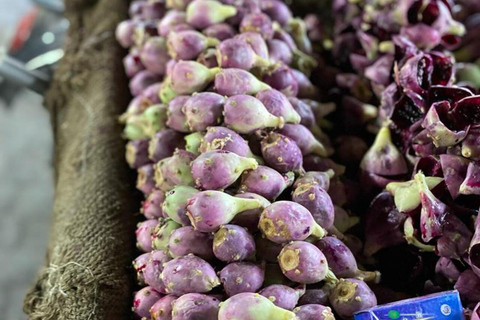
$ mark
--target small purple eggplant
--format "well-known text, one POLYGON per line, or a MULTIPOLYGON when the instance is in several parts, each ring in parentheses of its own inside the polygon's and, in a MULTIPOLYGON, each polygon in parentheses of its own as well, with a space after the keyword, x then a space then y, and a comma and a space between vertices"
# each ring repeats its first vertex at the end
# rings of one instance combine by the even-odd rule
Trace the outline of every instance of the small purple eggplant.
POLYGON ((436 264, 435 269, 435 271, 436 275, 441 277, 447 280, 448 283, 455 283, 458 279, 461 273, 455 265, 451 259, 444 257, 440 257, 436 264))
POLYGON ((218 23, 220 24, 215 24, 210 26, 203 30, 203 34, 204 34, 208 37, 214 38, 219 40, 220 41, 226 40, 232 38, 236 35, 236 31, 230 24, 224 23, 218 23))
POLYGON ((183 95, 173 98, 168 104, 168 112, 167 110, 168 119, 166 123, 167 126, 177 131, 181 132, 186 133, 190 132, 187 122, 185 114, 183 111, 184 106, 190 98, 190 96, 183 95))
POLYGON ((260 6, 262 11, 266 14, 273 20, 277 22, 282 26, 287 24, 292 18, 292 13, 289 8, 284 2, 277 0, 265 0, 260 2, 260 6))
POLYGON ((279 117, 283 117, 286 123, 290 123, 297 124, 301 121, 300 115, 296 112, 290 102, 284 94, 277 90, 273 89, 269 89, 258 92, 255 97, 264 105, 268 112, 274 115, 279 117))
POLYGON ((213 243, 213 251, 217 259, 226 262, 236 262, 245 260, 254 256, 256 248, 254 238, 245 228, 231 224, 220 226, 220 229, 215 233, 213 243))
POLYGON ((332 291, 329 299, 331 305, 337 314, 344 319, 348 319, 352 317, 354 313, 373 307, 377 305, 377 300, 375 295, 365 282, 357 279, 340 279, 337 285, 332 291))
POLYGON ((143 70, 145 70, 145 66, 142 63, 140 58, 140 54, 137 52, 132 52, 134 53, 129 53, 123 60, 123 64, 125 71, 126 75, 130 78, 134 76, 139 72, 143 70))
POLYGON ((442 222, 442 235, 437 239, 436 246, 436 253, 438 256, 461 260, 468 251, 473 234, 463 221, 453 214, 447 214, 442 222))
POLYGON ((259 294, 266 297, 271 301, 277 306, 284 309, 289 310, 293 310, 297 304, 299 299, 303 294, 306 290, 303 288, 294 289, 284 285, 278 285, 271 285, 266 287, 259 291, 259 294))
POLYGON ((315 246, 309 242, 301 241, 294 241, 284 246, 278 257, 279 264, 285 276, 291 280, 303 284, 313 284, 325 280, 328 282, 338 281, 334 274, 329 269, 327 260, 323 253, 315 246))
POLYGON ((141 213, 148 219, 157 219, 163 217, 162 205, 165 199, 165 194, 162 190, 154 189, 148 196, 145 201, 142 202, 141 213))
POLYGON ((245 262, 234 262, 229 264, 220 271, 219 276, 222 284, 227 295, 230 297, 243 292, 256 292, 261 288, 264 280, 265 270, 260 266, 253 263, 245 262))
POLYGON ((293 140, 279 133, 274 132, 270 132, 261 142, 263 158, 268 165, 281 173, 285 173, 291 171, 298 173, 299 172, 303 172, 303 159, 301 150, 293 140))
POLYGON ((140 52, 140 58, 142 63, 146 69, 156 74, 160 75, 164 75, 166 72, 166 65, 170 58, 167 49, 167 45, 165 39, 161 37, 150 37, 146 42, 140 52))
POLYGON ((186 226, 177 229, 171 234, 168 247, 170 254, 174 257, 179 257, 187 255, 191 253, 203 259, 207 260, 211 260, 214 256, 212 248, 213 244, 213 236, 208 233, 203 233, 195 230, 190 226, 186 226))
POLYGON ((235 68, 230 68, 226 69, 223 69, 217 72, 215 77, 214 86, 216 92, 229 97, 237 95, 253 95, 260 91, 265 90, 270 88, 269 85, 257 79, 254 75, 247 71, 241 69, 235 68))
POLYGON ((257 234, 255 238, 256 248, 256 257, 258 261, 265 261, 271 263, 277 263, 277 258, 283 248, 283 244, 276 243, 269 240, 261 234, 257 234))
POLYGON ((253 154, 249 147, 248 143, 238 134, 234 131, 224 127, 209 127, 201 143, 199 150, 202 153, 215 150, 222 150, 232 152, 242 157, 256 158, 253 154))
POLYGON ((190 171, 190 166, 195 157, 194 155, 184 150, 177 149, 171 157, 163 159, 156 164, 155 169, 155 181, 158 188, 166 192, 170 190, 177 185, 194 186, 194 181, 190 171))
POLYGON ((225 193, 218 191, 208 190, 199 193, 189 200, 187 207, 187 215, 195 229, 204 232, 214 232, 218 230, 220 226, 229 223, 237 214, 246 210, 261 208, 263 207, 263 203, 257 199, 243 199, 231 196, 225 193))
POLYGON ((133 306, 132 310, 136 318, 141 319, 150 319, 150 309, 163 295, 154 289, 150 287, 145 287, 136 292, 133 301, 133 306))
POLYGON ((326 235, 326 231, 319 225, 315 221, 311 213, 303 206, 294 202, 288 201, 277 201, 263 210, 259 223, 259 228, 262 232, 263 235, 271 241, 278 243, 283 243, 291 241, 304 240, 311 235, 320 238, 324 237, 326 235))
POLYGON ((286 189, 291 186, 294 180, 295 176, 292 171, 282 175, 275 170, 265 166, 258 166, 258 168, 244 172, 241 184, 239 188, 239 192, 249 192, 258 194, 272 201, 276 199, 286 189))
POLYGON ((150 194, 155 187, 155 180, 154 176, 155 176, 154 166, 152 164, 148 164, 141 167, 137 170, 137 177, 136 188, 142 192, 146 195, 150 194))
POLYGON ((184 25, 187 23, 186 18, 186 13, 182 11, 175 10, 171 10, 166 13, 166 15, 159 21, 158 26, 158 31, 159 35, 163 37, 167 37, 172 30, 176 28, 174 27, 180 25, 184 25))
POLYGON ((239 133, 248 134, 260 129, 282 127, 284 123, 284 119, 281 117, 277 117, 269 113, 263 104, 257 99, 251 96, 240 94, 228 98, 225 104, 224 111, 225 124, 230 128, 239 133))
POLYGON ((297 315, 298 320, 334 320, 335 317, 330 308, 319 304, 306 304, 308 305, 303 305, 294 309, 293 312, 297 315))
POLYGON ((210 291, 217 286, 220 285, 220 281, 211 265, 204 260, 191 254, 176 258, 166 263, 160 277, 165 284, 167 293, 178 295, 178 296, 188 293, 205 293, 210 291))
POLYGON ((345 173, 346 167, 342 165, 336 163, 332 160, 328 158, 323 158, 317 155, 312 154, 304 157, 304 166, 305 170, 310 171, 326 171, 332 169, 337 177, 341 176, 345 173))
POLYGON ((173 295, 166 295, 158 300, 150 309, 150 313, 152 320, 172 320, 172 311, 173 307, 172 305, 175 300, 179 298, 178 297, 173 295))
POLYGON ((296 97, 299 89, 297 80, 294 75, 292 71, 289 67, 282 63, 280 63, 265 70, 262 79, 265 83, 269 85, 273 88, 280 91, 288 97, 296 97))
MULTIPOLYGON (((231 223, 245 228, 252 233, 258 231, 258 224, 261 214, 263 210, 262 208, 252 209, 243 211, 237 214, 231 223)), ((261 196, 257 194, 253 193, 242 193, 234 196, 239 198, 248 199, 257 199, 262 203, 262 207, 266 207, 271 204, 268 200, 261 196)))
POLYGON ((187 31, 174 32, 170 32, 167 40, 168 52, 171 57, 178 60, 194 60, 205 50, 210 47, 215 47, 219 42, 217 39, 208 37, 197 31, 191 30, 185 30, 187 31))
POLYGON ((125 20, 120 23, 116 28, 115 35, 116 39, 120 45, 124 48, 128 48, 134 46, 134 43, 135 44, 133 39, 134 31, 136 27, 136 22, 132 20, 125 20))
MULTIPOLYGON (((176 93, 181 95, 184 94, 192 94, 196 92, 200 92, 217 77, 214 77, 220 72, 220 68, 212 68, 210 69, 195 61, 179 61, 173 68, 172 73, 170 76, 170 82, 172 90, 176 93)), ((210 0, 200 0, 203 1, 212 1, 210 0)))
POLYGON ((202 132, 195 132, 188 135, 184 138, 186 143, 185 146, 185 150, 195 155, 196 156, 200 155, 200 148, 204 135, 202 132))
POLYGON ((335 173, 332 169, 329 169, 324 172, 318 171, 310 171, 306 172, 296 180, 293 185, 294 190, 300 186, 306 184, 318 184, 323 190, 328 191, 330 184, 330 180, 334 177, 335 173))
POLYGON ((184 134, 178 132, 172 129, 163 129, 165 130, 158 131, 152 138, 149 143, 148 151, 149 157, 152 161, 156 163, 166 158, 171 157, 174 153, 176 149, 183 149, 185 146, 184 134))
POLYGON ((151 85, 161 81, 161 79, 159 75, 155 73, 148 70, 143 70, 139 72, 130 80, 129 86, 131 93, 133 96, 137 96, 141 94, 145 89, 151 85))
POLYGON ((276 39, 272 39, 267 41, 267 44, 269 52, 270 60, 275 63, 281 62, 287 65, 291 64, 293 59, 293 55, 291 50, 286 43, 280 40, 276 39))
POLYGON ((330 156, 329 152, 328 152, 326 147, 319 141, 315 138, 311 131, 304 126, 300 124, 289 124, 287 123, 278 132, 291 139, 295 142, 300 149, 303 155, 316 154, 322 157, 326 157, 330 156))
POLYGON ((132 263, 136 273, 137 277, 138 284, 143 285, 145 284, 144 271, 147 263, 150 259, 150 256, 151 252, 147 252, 138 256, 132 263))
POLYGON ((466 269, 468 270, 463 271, 459 277, 454 287, 459 293, 461 298, 464 303, 478 303, 480 300, 480 277, 475 274, 471 269, 466 269))
POLYGON ((234 319, 251 320, 263 320, 267 319, 284 320, 295 320, 296 316, 293 312, 277 307, 267 298, 255 293, 244 292, 231 297, 224 302, 221 303, 218 318, 218 320, 230 320, 234 319))
POLYGON ((253 13, 244 17, 241 22, 240 26, 240 30, 242 33, 247 32, 256 32, 262 35, 263 39, 272 39, 274 33, 273 24, 269 16, 263 13, 253 13))
POLYGON ((245 32, 236 36, 236 38, 240 39, 248 43, 253 50, 254 50, 257 55, 266 60, 270 59, 269 58, 269 53, 267 45, 265 41, 261 35, 259 33, 255 32, 245 32))
POLYGON ((217 57, 218 65, 223 68, 234 68, 246 70, 249 70, 256 67, 266 67, 270 65, 270 61, 264 59, 255 53, 255 51, 250 47, 248 43, 240 38, 236 37, 222 41, 217 47, 217 57))
POLYGON ((470 162, 468 166, 466 175, 465 179, 459 188, 459 193, 466 195, 480 195, 480 162, 470 162))
POLYGON ((163 265, 171 260, 167 253, 163 251, 152 251, 143 271, 144 280, 146 284, 150 286, 157 291, 165 295, 165 287, 163 282, 160 278, 160 275, 163 270, 163 265))
POLYGON ((205 131, 210 126, 218 125, 222 120, 223 109, 225 101, 225 97, 212 92, 203 92, 195 94, 185 103, 183 111, 186 117, 187 124, 192 132, 199 131, 205 131))
POLYGON ((172 220, 167 218, 168 219, 164 219, 156 226, 152 236, 152 249, 162 251, 167 251, 170 238, 172 233, 177 229, 181 227, 181 225, 172 220))
POLYGON ((221 150, 213 150, 202 154, 193 161, 191 165, 191 172, 197 188, 207 190, 223 190, 231 185, 241 176, 244 171, 255 169, 259 166, 255 159, 238 156, 238 155, 232 152, 221 150))
POLYGON ((165 199, 162 205, 162 210, 165 216, 180 224, 189 226, 190 222, 186 214, 186 207, 188 203, 188 200, 198 193, 199 191, 193 187, 187 186, 178 185, 169 191, 165 194, 165 199))
POLYGON ((354 255, 350 250, 343 242, 336 238, 331 236, 327 236, 314 243, 322 252, 325 256, 328 262, 329 267, 336 276, 340 278, 358 278, 368 282, 372 281, 376 283, 380 282, 380 273, 376 271, 375 272, 363 271, 359 270, 354 255))
POLYGON ((223 22, 227 19, 236 15, 238 10, 233 6, 225 5, 218 1, 212 0, 193 0, 188 6, 186 10, 187 20, 188 23, 197 29, 204 29, 212 25, 223 22))
POLYGON ((126 147, 126 155, 125 157, 127 162, 132 169, 137 169, 144 165, 149 164, 150 160, 148 156, 148 149, 149 139, 139 139, 135 140, 129 141, 126 147))
POLYGON ((334 207, 331 199, 327 192, 318 184, 301 184, 296 188, 292 194, 292 200, 308 209, 316 222, 325 229, 331 229, 334 223, 334 207))
POLYGON ((178 298, 172 302, 172 320, 194 320, 198 319, 207 320, 217 320, 218 311, 220 302, 217 298, 203 294, 197 293, 188 293, 178 298))

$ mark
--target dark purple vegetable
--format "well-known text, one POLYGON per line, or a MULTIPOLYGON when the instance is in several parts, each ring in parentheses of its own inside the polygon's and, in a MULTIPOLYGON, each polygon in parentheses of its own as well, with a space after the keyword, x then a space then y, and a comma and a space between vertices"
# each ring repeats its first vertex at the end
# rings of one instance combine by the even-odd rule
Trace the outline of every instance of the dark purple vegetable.
POLYGON ((166 295, 158 300, 151 308, 150 311, 151 318, 154 320, 172 320, 172 311, 173 307, 172 305, 175 300, 179 298, 178 297, 173 295, 166 295))
POLYGON ((123 59, 123 64, 125 71, 126 75, 130 78, 134 76, 139 72, 143 70, 145 70, 145 66, 142 63, 140 58, 140 54, 138 52, 134 52, 129 54, 123 59))
POLYGON ((269 89, 258 92, 255 97, 264 105, 268 112, 274 115, 279 117, 283 117, 286 123, 291 123, 296 124, 300 123, 301 119, 299 114, 295 110, 290 102, 284 94, 277 90, 273 89, 269 89))
POLYGON ((266 297, 270 300, 277 306, 284 309, 289 310, 293 310, 297 304, 299 299, 305 291, 304 287, 295 289, 281 284, 271 285, 266 287, 259 291, 259 294, 266 297))
POLYGON ((278 257, 279 264, 285 276, 295 282, 306 284, 310 284, 319 282, 323 280, 330 282, 338 281, 333 273, 329 270, 328 263, 323 253, 315 246, 309 242, 301 241, 294 241, 284 246, 278 257))
MULTIPOLYGON (((284 119, 281 117, 277 117, 269 113, 263 104, 257 99, 251 96, 240 94, 228 98, 224 107, 224 120, 226 125, 230 128, 239 133, 248 134, 260 129, 282 127, 284 123, 284 119)), ((229 70, 236 70, 234 69, 226 69, 229 70)))
POLYGON ((287 123, 278 132, 291 139, 295 141, 295 142, 302 152, 303 155, 314 154, 324 157, 330 156, 330 152, 327 149, 321 142, 317 140, 309 129, 304 126, 300 124, 289 124, 287 123))
POLYGON ((156 163, 163 159, 167 158, 173 155, 176 149, 184 149, 185 145, 184 135, 183 134, 171 129, 165 129, 156 133, 152 138, 149 143, 148 151, 149 157, 152 161, 156 163))
POLYGON ((139 140, 134 140, 127 143, 126 150, 126 160, 130 167, 134 169, 137 169, 142 166, 147 164, 151 161, 148 156, 148 147, 149 139, 137 139, 139 140))
POLYGON ((345 319, 351 318, 355 312, 356 312, 373 307, 377 305, 377 300, 375 295, 365 282, 357 279, 340 279, 339 282, 332 291, 329 299, 332 307, 339 316, 345 319))
POLYGON ((267 45, 265 41, 259 33, 255 32, 245 32, 236 36, 236 38, 238 38, 248 43, 258 56, 259 56, 264 59, 268 60, 269 58, 269 53, 267 45))
POLYGON ((187 122, 185 114, 183 111, 184 106, 190 98, 190 96, 183 95, 173 98, 168 104, 168 109, 167 113, 168 115, 168 119, 166 123, 167 126, 177 131, 181 132, 186 133, 190 132, 187 122))
POLYGON ((335 175, 334 171, 329 168, 326 172, 315 171, 311 171, 305 172, 302 176, 298 177, 293 186, 294 190, 302 185, 307 184, 318 184, 323 190, 328 191, 330 185, 330 181, 335 175))
MULTIPOLYGON (((475 232, 471 241, 469 251, 471 264, 477 268, 480 269, 480 220, 477 215, 477 217, 475 223, 475 232)), ((476 274, 480 277, 480 272, 476 274)))
POLYGON ((253 158, 255 157, 251 151, 247 142, 238 134, 236 132, 224 127, 209 127, 205 135, 202 140, 199 150, 203 153, 208 151, 219 150, 229 151, 234 153, 240 156, 245 157, 253 158))
POLYGON ((276 39, 272 39, 267 41, 267 43, 269 54, 270 60, 275 63, 281 62, 287 65, 291 64, 293 59, 293 55, 291 50, 286 43, 280 40, 276 39))
POLYGON ((295 320, 296 318, 295 314, 291 311, 285 310, 276 306, 268 299, 256 293, 252 293, 245 292, 236 295, 228 299, 220 305, 220 309, 218 317, 218 320, 229 320, 233 319, 258 320, 272 319, 281 320, 295 320))
POLYGON ((468 166, 466 175, 465 179, 462 183, 459 188, 459 193, 467 195, 480 195, 480 162, 470 162, 468 166))
POLYGON ((272 201, 276 199, 284 190, 292 185, 295 177, 293 173, 289 172, 283 175, 268 167, 264 166, 259 166, 254 170, 250 170, 243 173, 241 184, 239 188, 239 192, 249 192, 258 194, 272 201))
POLYGON ((259 56, 246 41, 237 37, 236 37, 222 41, 217 47, 217 55, 218 65, 223 68, 236 68, 245 70, 249 70, 256 67, 266 67, 270 65, 271 62, 259 56))
POLYGON ((294 202, 288 201, 277 201, 264 209, 259 222, 259 228, 266 237, 271 241, 278 243, 285 243, 291 241, 304 240, 311 235, 320 238, 324 237, 326 235, 326 231, 319 225, 315 221, 311 213, 303 206, 294 202))
POLYGON ((291 69, 287 66, 285 64, 279 63, 264 71, 262 79, 265 83, 269 85, 273 88, 280 91, 288 97, 296 97, 298 93, 299 87, 297 80, 291 69))
POLYGON ((461 273, 454 287, 459 292, 460 296, 464 302, 469 303, 478 303, 480 300, 480 279, 470 268, 461 273))
POLYGON ((321 226, 326 229, 332 228, 334 221, 334 207, 331 199, 327 192, 318 184, 313 183, 311 184, 302 184, 297 187, 292 194, 292 200, 308 209, 316 222, 321 226))
POLYGON ((143 274, 147 263, 150 259, 150 252, 149 252, 139 255, 133 262, 133 266, 135 270, 137 277, 138 284, 143 285, 145 284, 145 280, 143 274))
POLYGON ((437 276, 440 276, 447 280, 450 283, 455 283, 458 279, 461 273, 460 272, 451 259, 444 257, 440 257, 436 264, 435 268, 435 272, 437 276))
POLYGON ((160 104, 161 102, 159 95, 159 93, 163 85, 159 82, 160 83, 156 83, 149 86, 143 91, 142 96, 153 104, 160 104))
POLYGON ((476 161, 480 160, 480 127, 471 127, 467 136, 462 142, 462 147, 461 152, 464 157, 469 158, 476 161))
POLYGON ((448 214, 442 222, 442 234, 440 238, 438 238, 436 245, 436 253, 440 256, 460 260, 468 251, 471 239, 473 234, 465 224, 456 216, 452 214, 448 214))
POLYGON ((204 232, 214 232, 218 230, 220 226, 229 223, 237 214, 246 210, 261 208, 263 207, 263 203, 256 199, 243 199, 231 196, 225 193, 218 191, 208 190, 199 193, 189 200, 187 207, 187 215, 195 229, 204 232))
POLYGON ((445 178, 445 183, 453 199, 456 199, 458 195, 460 187, 465 178, 467 174, 468 160, 462 157, 454 155, 442 154, 440 157, 440 163, 442 168, 443 174, 444 180, 445 178))
POLYGON ((309 128, 310 128, 316 124, 316 116, 315 116, 313 111, 309 104, 306 103, 306 102, 295 97, 288 97, 289 100, 296 112, 300 115, 301 119, 300 125, 301 124, 309 128))
POLYGON ((204 260, 191 254, 185 256, 176 258, 166 263, 160 277, 165 284, 167 292, 171 294, 180 295, 188 293, 205 293, 210 291, 216 286, 220 285, 219 279, 216 275, 214 270, 211 265, 204 260))
POLYGON ((277 22, 281 25, 286 25, 292 18, 292 13, 287 5, 281 1, 277 0, 264 0, 260 2, 260 7, 262 11, 266 14, 273 20, 277 22))
POLYGON ((185 104, 183 111, 186 117, 187 123, 191 131, 204 131, 210 126, 219 124, 222 120, 222 115, 225 98, 218 94, 211 92, 203 92, 192 95, 185 104))
POLYGON ((150 37, 146 42, 140 52, 140 58, 142 63, 147 70, 159 75, 164 75, 166 72, 166 65, 170 58, 167 49, 167 45, 165 39, 161 37, 150 37))
POLYGON ((155 180, 154 176, 155 176, 154 166, 152 164, 148 164, 139 168, 137 172, 138 173, 137 177, 136 188, 142 192, 146 195, 150 194, 155 187, 155 180))
POLYGON ((256 249, 254 238, 245 228, 231 224, 220 226, 220 229, 215 233, 213 243, 213 251, 217 259, 226 262, 233 262, 245 260, 253 257, 256 249))
POLYGON ((186 226, 177 229, 171 233, 168 249, 172 257, 179 257, 187 255, 191 253, 205 260, 211 260, 214 256, 212 247, 213 245, 213 236, 208 233, 204 233, 194 230, 194 228, 190 226, 186 226))
POLYGON ((187 22, 191 25, 197 29, 204 29, 212 25, 223 22, 227 19, 236 15, 237 11, 234 6, 224 5, 220 2, 213 0, 193 0, 188 6, 186 10, 187 18, 187 22))
POLYGON ((291 69, 293 75, 298 85, 298 92, 297 97, 301 99, 315 99, 318 94, 318 89, 316 88, 305 74, 297 70, 293 69, 291 69))
POLYGON ((271 263, 277 263, 277 258, 281 251, 284 245, 270 241, 266 237, 259 233, 255 236, 256 250, 256 257, 258 261, 265 261, 271 263))
POLYGON ((197 293, 188 293, 180 297, 172 302, 172 320, 194 320, 198 319, 207 320, 217 320, 218 311, 220 302, 217 298, 203 294, 197 293))
POLYGON ((156 164, 155 169, 155 181, 158 188, 166 192, 170 190, 177 185, 194 186, 194 181, 190 171, 191 162, 195 159, 194 155, 184 150, 177 149, 171 157, 163 159, 156 164))
POLYGON ((305 293, 300 299, 298 305, 315 304, 328 305, 329 303, 329 297, 330 293, 335 286, 335 283, 325 283, 321 288, 317 289, 307 289, 305 293))
POLYGON ((129 86, 131 93, 133 96, 137 96, 141 94, 147 87, 160 81, 161 79, 159 75, 151 71, 147 70, 143 70, 139 72, 130 80, 129 86))
POLYGON ((307 304, 296 308, 293 310, 299 320, 331 320, 335 319, 335 318, 330 308, 319 304, 307 304))
POLYGON ((272 22, 269 16, 263 13, 253 13, 244 17, 241 22, 240 26, 240 30, 242 33, 249 32, 256 32, 262 35, 263 39, 272 39, 274 31, 272 22))
POLYGON ((214 87, 216 92, 222 95, 229 96, 229 97, 237 95, 252 95, 257 93, 263 90, 270 89, 269 85, 257 79, 254 75, 247 71, 241 69, 233 68, 220 70, 215 77, 214 87))
POLYGON ((184 30, 186 31, 170 32, 167 39, 168 51, 170 57, 179 60, 193 60, 197 58, 203 51, 210 47, 215 47, 219 42, 217 39, 208 37, 201 33, 197 31, 191 30, 184 30))
POLYGON ((229 264, 220 271, 219 276, 227 296, 231 297, 244 292, 257 292, 262 286, 264 279, 265 272, 262 267, 252 263, 246 262, 234 262, 229 264))
MULTIPOLYGON (((317 155, 312 154, 304 157, 304 169, 307 171, 326 171, 332 169, 337 177, 342 176, 345 172, 345 167, 342 165, 336 163, 332 160, 328 158, 323 158, 317 155)), ((330 180, 333 181, 335 180, 330 180)))
POLYGON ((188 200, 198 193, 198 190, 190 186, 185 186, 179 185, 168 191, 165 195, 165 199, 162 205, 162 210, 165 216, 180 224, 189 226, 190 222, 186 214, 186 207, 188 203, 188 200))
POLYGON ((144 202, 142 202, 141 213, 148 219, 157 219, 163 217, 162 205, 165 199, 165 194, 162 190, 153 189, 144 202))
POLYGON ((160 279, 160 275, 163 270, 163 265, 171 260, 167 253, 163 251, 152 251, 143 271, 144 280, 146 284, 150 286, 155 290, 161 293, 166 294, 164 282, 160 279))
POLYGON ((218 24, 212 25, 203 30, 203 34, 204 34, 208 37, 215 38, 221 41, 232 38, 236 35, 236 31, 230 24, 224 23, 220 23, 218 24))
POLYGON ((161 0, 156 0, 154 1, 149 1, 142 6, 142 18, 148 21, 155 20, 159 19, 163 17, 166 11, 165 2, 161 0))
POLYGON ((297 172, 303 172, 303 159, 301 150, 293 140, 281 134, 274 132, 270 132, 261 142, 263 158, 268 165, 281 173, 285 173, 290 171, 297 172))
POLYGON ((150 287, 145 287, 136 292, 133 301, 133 306, 132 310, 136 318, 140 319, 145 318, 147 319, 150 318, 150 314, 149 309, 163 296, 158 292, 150 287))
MULTIPOLYGON (((243 211, 237 214, 232 221, 233 224, 244 227, 250 232, 252 233, 258 230, 258 224, 261 214, 263 210, 261 207, 256 209, 252 209, 243 211)), ((247 199, 257 199, 262 203, 262 207, 266 207, 271 204, 268 200, 261 196, 257 194, 253 193, 242 193, 234 195, 237 197, 247 199)))

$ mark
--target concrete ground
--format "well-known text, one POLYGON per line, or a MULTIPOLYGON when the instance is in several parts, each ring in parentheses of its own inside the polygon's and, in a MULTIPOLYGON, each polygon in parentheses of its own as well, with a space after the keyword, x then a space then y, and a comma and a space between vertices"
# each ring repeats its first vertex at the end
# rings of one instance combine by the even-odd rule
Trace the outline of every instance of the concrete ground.
MULTIPOLYGON (((43 262, 47 243, 53 197, 52 160, 52 136, 48 114, 42 105, 42 97, 31 92, 25 91, 18 95, 9 108, 0 99, 0 260, 2 264, 0 275, 0 319, 5 320, 18 320, 27 318, 22 311, 23 299, 28 287, 35 278, 35 274, 43 262)), ((0 0, 0 46, 4 45, 13 32, 16 20, 28 10, 30 4, 28 0, 0 0)))

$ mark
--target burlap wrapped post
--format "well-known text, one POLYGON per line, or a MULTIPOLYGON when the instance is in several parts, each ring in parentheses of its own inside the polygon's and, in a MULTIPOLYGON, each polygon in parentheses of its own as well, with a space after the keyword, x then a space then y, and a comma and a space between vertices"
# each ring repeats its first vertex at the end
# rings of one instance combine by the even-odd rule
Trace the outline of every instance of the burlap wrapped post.
POLYGON ((66 16, 70 22, 64 57, 55 74, 51 87, 46 96, 46 106, 50 110, 55 142, 55 197, 50 239, 45 266, 39 273, 37 280, 25 299, 24 310, 31 319, 77 319, 129 319, 131 315, 133 280, 131 272, 131 262, 134 255, 134 237, 135 221, 133 215, 140 205, 134 189, 134 172, 127 167, 124 160, 124 142, 121 138, 122 126, 117 122, 118 115, 124 111, 128 103, 129 95, 121 60, 125 53, 116 43, 114 33, 116 25, 127 16, 128 0, 66 0, 66 16))

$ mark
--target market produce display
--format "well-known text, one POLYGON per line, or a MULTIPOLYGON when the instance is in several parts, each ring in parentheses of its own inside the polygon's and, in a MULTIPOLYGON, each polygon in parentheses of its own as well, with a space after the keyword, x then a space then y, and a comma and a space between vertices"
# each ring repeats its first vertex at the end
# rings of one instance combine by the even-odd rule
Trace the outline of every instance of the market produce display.
POLYGON ((138 173, 137 188, 146 196, 140 210, 144 218, 136 232, 139 255, 133 263, 140 287, 133 299, 133 313, 137 318, 162 320, 270 320, 351 319, 355 313, 382 303, 454 288, 459 291, 466 314, 478 315, 480 296, 480 221, 477 217, 480 203, 480 71, 475 74, 474 46, 462 41, 469 14, 445 0, 371 1, 334 0, 330 11, 296 18, 284 2, 277 0, 136 0, 130 5, 130 19, 119 24, 116 33, 119 44, 130 51, 123 61, 133 99, 120 120, 125 125, 126 161, 138 173), (466 58, 463 64, 456 62, 455 53, 466 58))

